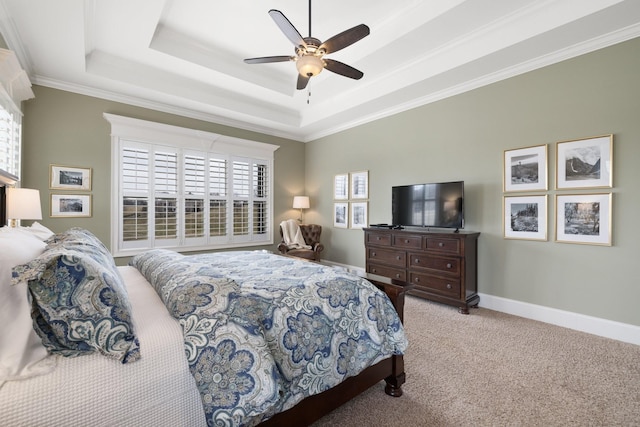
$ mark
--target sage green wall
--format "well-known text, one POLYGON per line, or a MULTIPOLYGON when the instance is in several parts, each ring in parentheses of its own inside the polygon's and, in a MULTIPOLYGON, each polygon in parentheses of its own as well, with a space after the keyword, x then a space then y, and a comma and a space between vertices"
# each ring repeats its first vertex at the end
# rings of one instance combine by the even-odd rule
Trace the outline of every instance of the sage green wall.
MULTIPOLYGON (((104 112, 140 119, 206 131, 278 145, 274 160, 274 226, 284 219, 295 217, 296 213, 291 207, 293 196, 303 194, 304 186, 304 144, 299 142, 159 112, 124 104, 40 86, 33 86, 35 98, 24 102, 23 137, 22 186, 40 189, 43 212, 42 224, 57 232, 77 225, 91 231, 109 247, 110 241, 110 162, 111 150, 110 125, 103 117, 104 112), (49 164, 54 164, 93 168, 93 214, 91 218, 49 218, 50 209, 49 164)), ((274 238, 279 243, 279 235, 276 231, 274 238)), ((119 265, 126 262, 125 258, 118 260, 119 265)), ((265 248, 273 250, 275 245, 265 248)))
POLYGON ((370 182, 369 223, 391 222, 391 186, 436 181, 465 180, 466 229, 482 232, 479 241, 479 292, 640 326, 640 282, 637 265, 640 253, 640 166, 640 38, 630 41, 349 130, 308 143, 306 153, 306 191, 316 204, 306 218, 324 225, 323 241, 327 248, 325 258, 342 263, 364 267, 363 231, 332 228, 332 182, 334 174, 368 170, 370 182), (613 246, 608 247, 554 243, 554 208, 555 182, 555 142, 599 135, 614 133, 613 246), (540 242, 502 239, 502 176, 504 150, 547 144, 549 155, 549 242, 540 242))

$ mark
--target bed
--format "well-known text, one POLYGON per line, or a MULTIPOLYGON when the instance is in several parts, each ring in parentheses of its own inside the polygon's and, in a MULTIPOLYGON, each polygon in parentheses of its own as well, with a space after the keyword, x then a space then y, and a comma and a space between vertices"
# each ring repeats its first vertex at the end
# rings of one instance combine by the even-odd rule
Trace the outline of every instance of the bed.
POLYGON ((385 279, 369 281, 344 270, 262 251, 237 251, 188 256, 165 250, 149 251, 134 258, 131 265, 116 267, 105 246, 87 230, 73 229, 54 235, 37 223, 27 228, 0 230, 0 251, 3 255, 3 294, 6 290, 6 263, 13 263, 11 295, 3 295, 0 347, 3 376, 0 383, 0 424, 15 426, 97 426, 120 425, 153 426, 259 425, 298 426, 308 425, 361 392, 385 379, 385 392, 392 396, 400 396, 405 378, 402 354, 408 345, 400 322, 405 288, 385 279), (68 272, 84 271, 78 278, 99 277, 97 288, 75 295, 59 283, 68 272), (71 311, 77 323, 78 306, 99 311, 110 320, 87 318, 79 329, 65 318, 71 311), (310 297, 313 293, 323 295, 322 307, 310 297), (53 285, 69 298, 64 300, 50 290, 53 285), (284 345, 287 355, 275 355, 278 344, 284 345), (29 307, 24 292, 28 287, 33 304, 29 307), (6 348, 18 346, 22 352, 14 350, 8 359, 6 348), (72 329, 80 336, 66 343, 72 329), (7 360, 19 368, 6 370, 7 360), (340 350, 334 359, 330 347, 340 350), (14 248, 27 245, 25 251, 14 248), (388 298, 379 289, 387 289, 388 298))

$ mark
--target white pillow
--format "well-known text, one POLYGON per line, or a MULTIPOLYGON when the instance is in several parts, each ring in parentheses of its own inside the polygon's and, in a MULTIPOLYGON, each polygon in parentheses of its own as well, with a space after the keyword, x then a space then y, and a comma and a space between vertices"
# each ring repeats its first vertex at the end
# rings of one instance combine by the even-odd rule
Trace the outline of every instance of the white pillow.
POLYGON ((4 227, 0 229, 0 387, 5 381, 26 378, 50 372, 55 366, 55 358, 50 356, 33 328, 30 312, 31 308, 28 299, 28 291, 26 283, 11 286, 12 268, 17 265, 27 263, 42 253, 46 247, 45 243, 34 236, 31 232, 15 228, 4 227))
POLYGON ((31 226, 27 227, 23 227, 22 229, 28 231, 41 241, 44 241, 55 234, 55 233, 46 227, 41 224, 37 222, 33 222, 31 226))

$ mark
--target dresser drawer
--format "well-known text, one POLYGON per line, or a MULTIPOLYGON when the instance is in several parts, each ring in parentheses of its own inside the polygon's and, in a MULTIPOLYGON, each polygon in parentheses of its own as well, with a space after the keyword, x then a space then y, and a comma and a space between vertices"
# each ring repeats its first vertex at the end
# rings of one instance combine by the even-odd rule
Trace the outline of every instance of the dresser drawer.
POLYGON ((426 291, 440 294, 446 296, 460 298, 460 291, 461 287, 459 279, 448 279, 414 272, 410 272, 410 283, 415 285, 416 287, 426 291))
POLYGON ((443 253, 456 254, 461 254, 461 248, 459 239, 455 239, 436 237, 425 237, 426 242, 425 245, 426 249, 430 251, 435 251, 443 253))
POLYGON ((392 250, 373 248, 367 248, 367 261, 375 263, 388 265, 406 268, 406 253, 392 250))
POLYGON ((398 269, 386 266, 379 265, 375 264, 369 264, 367 267, 367 273, 371 273, 386 277, 403 281, 406 281, 406 271, 403 269, 398 269))
POLYGON ((435 270, 449 274, 459 276, 461 271, 460 266, 461 262, 459 258, 427 256, 427 255, 421 253, 409 253, 409 268, 421 268, 435 270))
POLYGON ((419 250, 422 246, 422 236, 406 235, 408 236, 402 235, 393 235, 392 242, 392 246, 403 249, 415 249, 419 250))
POLYGON ((382 246, 391 246, 391 233, 384 233, 366 232, 366 243, 368 244, 382 246))

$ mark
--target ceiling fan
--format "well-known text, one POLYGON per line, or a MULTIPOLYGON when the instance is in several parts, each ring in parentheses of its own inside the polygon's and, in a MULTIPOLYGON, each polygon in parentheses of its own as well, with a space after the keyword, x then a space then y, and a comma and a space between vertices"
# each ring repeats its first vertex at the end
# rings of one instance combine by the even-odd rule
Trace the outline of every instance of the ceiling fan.
POLYGON ((307 85, 310 78, 318 74, 325 68, 330 71, 357 80, 365 75, 360 71, 344 63, 324 57, 324 55, 336 52, 356 42, 370 34, 370 30, 368 26, 361 24, 340 33, 323 42, 311 36, 311 0, 309 0, 309 37, 303 38, 293 25, 282 12, 274 9, 270 10, 269 14, 284 34, 295 46, 295 55, 289 56, 273 56, 243 59, 246 64, 255 64, 294 61, 298 70, 297 89, 302 91, 307 85))

